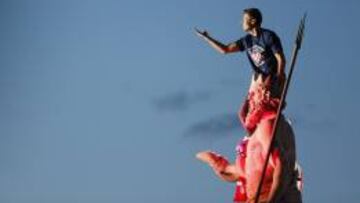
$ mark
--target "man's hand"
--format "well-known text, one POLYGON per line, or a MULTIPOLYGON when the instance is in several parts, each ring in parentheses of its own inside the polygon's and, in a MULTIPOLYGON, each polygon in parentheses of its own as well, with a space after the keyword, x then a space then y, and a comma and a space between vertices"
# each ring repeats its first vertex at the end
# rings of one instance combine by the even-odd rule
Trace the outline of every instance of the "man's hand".
POLYGON ((239 48, 235 42, 228 45, 226 45, 213 38, 209 36, 208 32, 205 30, 200 30, 196 28, 194 28, 196 34, 203 39, 213 47, 214 49, 223 54, 225 54, 239 51, 239 48))

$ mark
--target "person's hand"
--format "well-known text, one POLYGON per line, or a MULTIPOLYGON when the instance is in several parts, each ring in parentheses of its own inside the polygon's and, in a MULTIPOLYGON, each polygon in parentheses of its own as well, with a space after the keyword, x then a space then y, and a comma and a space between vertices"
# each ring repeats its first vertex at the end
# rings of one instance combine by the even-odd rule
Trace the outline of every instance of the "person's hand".
POLYGON ((224 157, 221 155, 211 151, 204 151, 196 154, 196 158, 206 163, 217 173, 222 173, 226 168, 229 164, 228 160, 224 157))
POLYGON ((200 152, 196 154, 196 158, 208 164, 208 165, 212 165, 213 164, 216 157, 214 152, 210 151, 203 151, 201 152, 200 152))
POLYGON ((216 173, 221 173, 225 172, 226 167, 230 164, 229 163, 227 159, 220 155, 216 155, 216 158, 215 158, 213 163, 210 165, 216 173))
POLYGON ((195 29, 195 33, 199 36, 204 39, 207 39, 209 36, 207 31, 205 30, 202 31, 196 28, 193 29, 195 29))

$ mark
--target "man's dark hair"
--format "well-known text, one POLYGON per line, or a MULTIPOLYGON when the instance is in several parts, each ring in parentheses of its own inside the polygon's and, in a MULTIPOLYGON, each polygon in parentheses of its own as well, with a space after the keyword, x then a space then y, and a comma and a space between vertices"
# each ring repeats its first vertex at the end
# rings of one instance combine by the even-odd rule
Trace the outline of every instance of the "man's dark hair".
POLYGON ((251 17, 255 19, 257 24, 258 25, 260 26, 262 22, 262 15, 259 9, 255 8, 248 8, 243 10, 244 14, 246 13, 247 14, 251 17))

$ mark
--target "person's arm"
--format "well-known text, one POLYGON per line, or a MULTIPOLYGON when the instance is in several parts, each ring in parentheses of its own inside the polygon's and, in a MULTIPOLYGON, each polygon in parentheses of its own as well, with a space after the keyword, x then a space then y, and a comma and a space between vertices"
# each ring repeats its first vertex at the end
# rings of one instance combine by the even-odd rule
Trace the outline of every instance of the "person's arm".
POLYGON ((282 51, 278 52, 277 51, 274 55, 277 61, 277 76, 279 79, 282 85, 283 83, 284 85, 285 79, 285 70, 286 60, 284 55, 282 51))
MULTIPOLYGON (((282 192, 280 184, 282 184, 281 181, 282 169, 280 168, 282 167, 279 159, 274 162, 275 165, 272 177, 273 178, 271 187, 269 192, 268 195, 264 196, 260 196, 260 202, 275 203, 279 203, 279 199, 278 198, 280 193, 282 192)), ((253 196, 249 198, 248 203, 255 203, 255 196, 253 196)))
POLYGON ((274 33, 270 35, 270 41, 269 41, 271 49, 274 55, 277 62, 277 76, 282 84, 285 82, 285 69, 286 61, 283 50, 280 38, 274 33))
MULTIPOLYGON (((264 161, 262 161, 262 164, 265 164, 265 159, 268 151, 271 144, 273 127, 274 127, 275 121, 274 115, 273 115, 268 118, 263 118, 258 125, 255 134, 252 136, 256 136, 261 146, 262 150, 262 156, 264 159, 264 161)), ((264 197, 262 197, 266 199, 266 202, 272 202, 269 200, 272 200, 279 187, 280 178, 281 172, 281 164, 280 162, 278 153, 273 153, 271 156, 267 166, 268 169, 270 167, 274 169, 273 173, 271 175, 273 180, 272 181, 271 189, 269 193, 264 197)), ((255 195, 251 198, 255 199, 255 195)))
POLYGON ((235 164, 230 164, 227 159, 220 155, 210 151, 204 151, 197 154, 196 157, 200 160, 208 164, 214 171, 217 176, 222 180, 228 182, 236 182, 242 174, 241 173, 238 169, 235 164))
POLYGON ((275 154, 272 160, 273 160, 274 171, 273 172, 273 178, 270 192, 269 193, 268 199, 270 203, 276 203, 278 200, 275 198, 279 196, 278 194, 282 192, 280 191, 282 187, 280 186, 281 182, 282 174, 282 166, 280 158, 277 152, 275 154))
MULTIPOLYGON (((268 163, 268 167, 272 167, 273 168, 272 181, 271 189, 268 196, 267 195, 267 199, 269 203, 275 203, 279 201, 276 198, 282 193, 282 190, 284 182, 283 172, 282 167, 283 167, 281 159, 280 151, 277 149, 273 149, 268 163)), ((258 126, 259 133, 258 131, 257 135, 260 135, 259 140, 264 150, 263 152, 264 152, 263 156, 266 157, 266 154, 270 146, 272 133, 275 122, 275 120, 274 115, 269 118, 264 118, 258 126)))
POLYGON ((236 169, 235 165, 231 164, 228 164, 224 170, 218 170, 213 167, 213 169, 216 175, 222 180, 226 182, 234 182, 238 181, 240 176, 239 175, 236 170, 236 169))
POLYGON ((240 51, 240 49, 237 43, 235 42, 231 43, 226 45, 215 39, 209 36, 209 34, 205 31, 201 31, 197 29, 195 29, 196 34, 202 38, 211 45, 214 49, 223 54, 231 53, 240 51))

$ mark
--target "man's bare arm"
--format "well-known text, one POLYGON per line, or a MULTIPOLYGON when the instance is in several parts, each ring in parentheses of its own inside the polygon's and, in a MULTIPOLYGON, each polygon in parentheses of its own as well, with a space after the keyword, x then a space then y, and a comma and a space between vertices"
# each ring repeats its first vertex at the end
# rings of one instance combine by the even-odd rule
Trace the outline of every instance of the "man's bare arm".
POLYGON ((284 54, 282 52, 278 52, 274 54, 277 61, 278 66, 277 69, 277 75, 280 80, 280 81, 283 85, 285 81, 285 70, 286 60, 284 54))
POLYGON ((235 52, 240 51, 238 45, 235 43, 231 43, 227 45, 226 45, 215 39, 209 36, 209 34, 205 31, 201 31, 197 29, 195 29, 197 35, 204 39, 207 42, 211 45, 214 49, 223 54, 231 53, 235 52))

